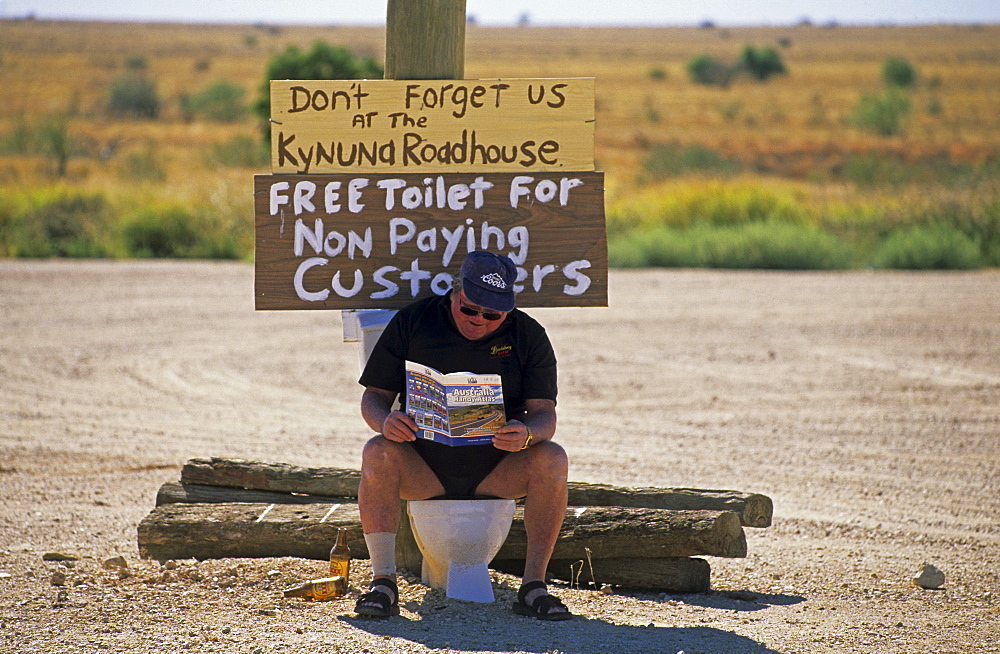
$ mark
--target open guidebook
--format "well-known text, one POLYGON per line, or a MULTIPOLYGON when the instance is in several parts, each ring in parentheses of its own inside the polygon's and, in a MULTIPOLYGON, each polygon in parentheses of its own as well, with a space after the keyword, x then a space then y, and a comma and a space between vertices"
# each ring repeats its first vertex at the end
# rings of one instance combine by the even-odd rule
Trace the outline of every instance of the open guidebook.
POLYGON ((444 374, 430 367, 406 361, 406 412, 418 425, 417 438, 429 439, 451 446, 457 446, 490 443, 497 429, 505 424, 505 417, 501 379, 498 374, 480 375, 472 373, 454 373, 444 374))

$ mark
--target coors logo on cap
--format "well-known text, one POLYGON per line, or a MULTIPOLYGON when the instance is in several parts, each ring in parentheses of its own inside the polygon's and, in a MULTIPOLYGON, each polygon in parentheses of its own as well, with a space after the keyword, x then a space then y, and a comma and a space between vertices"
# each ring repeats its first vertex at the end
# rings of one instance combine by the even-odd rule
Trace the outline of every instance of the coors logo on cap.
POLYGON ((496 273, 489 273, 491 274, 481 276, 482 281, 501 289, 506 289, 507 286, 504 280, 496 273))

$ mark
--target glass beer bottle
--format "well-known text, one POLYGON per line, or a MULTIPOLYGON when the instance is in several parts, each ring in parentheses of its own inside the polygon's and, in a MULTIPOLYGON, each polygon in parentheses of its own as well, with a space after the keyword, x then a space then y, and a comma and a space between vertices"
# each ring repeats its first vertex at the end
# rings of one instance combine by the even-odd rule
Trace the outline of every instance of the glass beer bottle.
POLYGON ((351 552, 347 543, 347 528, 339 528, 335 544, 330 552, 330 576, 333 577, 339 576, 344 578, 345 584, 349 584, 349 579, 351 552))
POLYGON ((327 578, 310 580, 297 586, 286 589, 283 593, 285 598, 299 597, 312 601, 323 601, 343 597, 346 593, 346 580, 342 577, 336 576, 327 578))

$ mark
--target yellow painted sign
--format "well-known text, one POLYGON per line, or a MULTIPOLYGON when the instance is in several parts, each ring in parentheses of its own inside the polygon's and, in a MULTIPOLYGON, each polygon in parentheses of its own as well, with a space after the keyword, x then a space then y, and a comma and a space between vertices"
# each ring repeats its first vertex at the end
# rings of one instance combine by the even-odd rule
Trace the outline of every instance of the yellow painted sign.
POLYGON ((555 79, 443 80, 367 80, 321 81, 285 80, 271 82, 272 173, 367 173, 395 171, 404 173, 594 171, 595 78, 555 79))

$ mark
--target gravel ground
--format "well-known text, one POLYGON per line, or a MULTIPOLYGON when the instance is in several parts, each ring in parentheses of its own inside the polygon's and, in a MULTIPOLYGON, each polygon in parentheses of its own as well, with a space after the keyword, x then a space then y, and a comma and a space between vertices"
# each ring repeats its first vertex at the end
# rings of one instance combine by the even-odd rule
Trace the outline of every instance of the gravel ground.
MULTIPOLYGON (((776 503, 773 527, 747 530, 747 559, 712 559, 712 592, 682 595, 551 585, 578 617, 567 623, 542 623, 510 614, 518 579, 494 572, 497 602, 483 605, 450 600, 410 579, 402 582, 402 616, 381 621, 353 617, 353 598, 319 604, 283 599, 280 590, 295 581, 324 574, 322 562, 293 559, 152 562, 138 558, 135 527, 152 508, 158 486, 176 479, 188 458, 214 456, 357 468, 367 431, 358 415, 357 346, 343 343, 337 312, 253 312, 251 266, 233 263, 0 261, 0 651, 21 652, 427 652, 736 652, 1000 652, 1000 273, 797 273, 694 271, 614 271, 609 308, 531 310, 548 328, 560 359, 560 440, 571 454, 571 479, 623 485, 722 488, 765 493, 776 503), (941 590, 920 589, 912 579, 926 561, 947 575, 941 590), (76 561, 45 561, 53 553, 72 555, 76 561), (126 567, 105 562, 121 555, 126 567)), ((355 562, 354 596, 366 576, 367 561, 355 562)))

